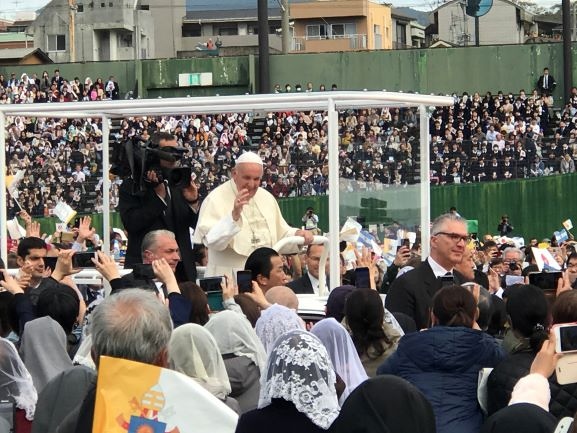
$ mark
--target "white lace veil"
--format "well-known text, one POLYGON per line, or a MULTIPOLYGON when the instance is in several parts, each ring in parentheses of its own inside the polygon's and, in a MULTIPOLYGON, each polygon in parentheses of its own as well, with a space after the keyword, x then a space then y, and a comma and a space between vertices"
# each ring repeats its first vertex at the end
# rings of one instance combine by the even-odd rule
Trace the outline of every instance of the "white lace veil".
POLYGON ((349 334, 344 327, 333 318, 326 318, 314 325, 310 332, 319 338, 327 350, 336 373, 339 375, 346 385, 345 389, 339 400, 342 405, 350 393, 361 383, 368 379, 366 372, 361 362, 353 342, 349 334))
POLYGON ((184 324, 173 331, 169 345, 169 364, 171 369, 178 371, 194 379, 207 390, 223 401, 231 391, 231 387, 224 363, 216 342, 208 330, 197 324, 184 324))
POLYGON ((14 398, 16 407, 25 411, 27 420, 33 420, 37 399, 37 392, 33 384, 32 378, 21 359, 16 349, 11 342, 3 338, 0 338, 0 383, 1 397, 10 396, 14 398))
POLYGON ((335 387, 336 377, 328 353, 318 338, 304 330, 293 330, 279 337, 274 344, 268 358, 266 371, 261 376, 261 386, 258 407, 263 408, 269 405, 274 398, 279 398, 293 403, 298 411, 304 414, 316 425, 324 429, 328 429, 338 415, 340 410, 335 387))
POLYGON ((243 356, 252 360, 259 369, 260 372, 264 371, 266 363, 266 353, 262 344, 248 320, 239 313, 230 310, 226 310, 212 315, 208 322, 205 324, 205 328, 210 331, 216 342, 222 355, 229 354, 233 354, 239 357, 243 356))
POLYGON ((298 329, 305 330, 305 325, 301 318, 297 315, 295 311, 279 304, 274 304, 262 312, 260 317, 257 321, 255 328, 256 333, 263 345, 267 354, 271 351, 273 344, 278 337, 289 331, 298 329))

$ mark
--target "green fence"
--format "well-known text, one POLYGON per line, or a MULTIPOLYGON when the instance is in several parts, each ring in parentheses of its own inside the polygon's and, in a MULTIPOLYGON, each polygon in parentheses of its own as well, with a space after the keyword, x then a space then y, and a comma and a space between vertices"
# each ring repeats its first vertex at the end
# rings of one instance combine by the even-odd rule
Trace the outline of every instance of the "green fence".
MULTIPOLYGON (((455 206, 464 218, 479 220, 479 234, 495 233, 502 214, 507 213, 515 228, 514 235, 543 238, 552 236, 553 231, 561 229, 563 220, 570 218, 577 223, 577 201, 573 199, 577 194, 577 173, 530 179, 455 185, 436 186, 431 188, 431 217, 433 218, 447 211, 451 206, 455 206)), ((307 207, 312 206, 320 219, 319 226, 324 231, 328 231, 328 196, 315 196, 311 197, 287 198, 278 200, 282 213, 289 224, 299 228, 302 224, 301 219, 307 207)), ((43 233, 51 234, 55 228, 55 218, 40 218, 43 233)), ((98 233, 102 234, 103 214, 93 214, 93 224, 98 233)), ((122 228, 119 213, 110 213, 112 226, 122 228)), ((392 211, 391 216, 396 217, 403 214, 392 211)), ((340 209, 347 209, 346 204, 342 204, 340 209)), ((341 211, 341 220, 346 216, 341 211)), ((400 188, 397 194, 403 194, 400 188)))

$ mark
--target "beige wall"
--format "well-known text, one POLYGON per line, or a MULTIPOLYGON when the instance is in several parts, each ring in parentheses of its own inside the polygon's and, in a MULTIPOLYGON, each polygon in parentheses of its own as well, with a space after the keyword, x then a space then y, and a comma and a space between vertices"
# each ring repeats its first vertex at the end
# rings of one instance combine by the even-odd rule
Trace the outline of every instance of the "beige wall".
MULTIPOLYGON (((492 9, 485 15, 479 18, 480 45, 507 44, 516 44, 525 42, 524 28, 517 26, 516 10, 516 6, 506 1, 494 0, 492 9)), ((456 34, 463 31, 464 26, 462 9, 457 1, 438 8, 438 23, 439 39, 457 44, 456 34), (451 27, 452 23, 457 32, 451 32, 451 27)), ((474 18, 467 16, 467 32, 470 36, 470 44, 475 45, 475 31, 474 18)))
POLYGON ((380 26, 380 33, 382 41, 380 49, 392 49, 392 22, 390 6, 366 0, 348 0, 326 1, 322 0, 305 3, 296 3, 291 5, 290 12, 291 17, 295 22, 293 36, 301 41, 304 46, 299 52, 317 52, 346 51, 367 49, 371 50, 376 49, 374 30, 375 25, 380 26), (306 40, 306 26, 314 24, 337 24, 355 24, 355 36, 352 41, 351 38, 317 40, 313 39, 306 40))
POLYGON ((328 1, 322 0, 305 3, 294 3, 290 5, 290 11, 291 19, 300 19, 317 18, 321 17, 325 18, 340 17, 365 16, 367 15, 367 0, 346 0, 328 1))

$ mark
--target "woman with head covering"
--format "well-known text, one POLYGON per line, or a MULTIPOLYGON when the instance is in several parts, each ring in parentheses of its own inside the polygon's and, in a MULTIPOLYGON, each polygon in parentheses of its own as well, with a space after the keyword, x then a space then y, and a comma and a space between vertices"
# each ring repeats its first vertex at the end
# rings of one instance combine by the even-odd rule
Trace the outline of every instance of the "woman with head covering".
POLYGON ((277 338, 289 331, 297 329, 305 330, 305 325, 301 318, 297 315, 295 311, 286 307, 276 304, 274 304, 263 311, 256 324, 255 330, 265 349, 265 353, 269 353, 273 345, 277 338))
POLYGON ((365 370, 369 377, 374 377, 378 366, 395 351, 400 335, 393 327, 384 321, 385 310, 381 297, 375 290, 359 289, 354 291, 348 296, 345 307, 345 317, 344 326, 348 329, 365 370))
POLYGON ((349 396, 343 405, 339 416, 331 428, 331 433, 436 433, 434 414, 431 405, 418 389, 406 381, 395 376, 383 375, 368 380, 359 385, 349 396))
POLYGON ((37 401, 37 392, 33 384, 32 377, 26 368, 13 344, 4 338, 0 338, 0 400, 10 397, 14 399, 16 407, 23 411, 27 420, 32 421, 34 417, 34 414, 37 401))
POLYGON ((63 328, 54 320, 50 316, 45 316, 26 323, 22 337, 20 349, 20 355, 32 377, 36 389, 39 393, 49 381, 60 373, 72 367, 73 365, 67 351, 67 338, 63 328))
POLYGON ((316 335, 326 348, 331 359, 332 364, 335 371, 345 383, 346 387, 338 402, 342 404, 354 389, 368 378, 364 368, 360 360, 353 342, 350 336, 344 327, 333 318, 328 318, 318 322, 311 330, 312 334, 316 335))
POLYGON ((212 315, 205 327, 214 337, 224 361, 232 391, 230 395, 238 401, 242 413, 257 408, 260 386, 259 381, 266 364, 266 354, 262 345, 249 321, 241 315, 233 311, 227 310, 212 315))
POLYGON ((231 387, 224 363, 216 342, 208 330, 197 324, 186 324, 174 329, 169 344, 168 352, 170 368, 194 379, 208 391, 240 415, 240 410, 237 400, 227 396, 231 393, 231 387))
POLYGON ((395 374, 415 385, 431 403, 435 414, 438 433, 469 432, 478 432, 483 422, 483 416, 477 398, 477 386, 479 370, 497 365, 503 358, 503 352, 495 339, 479 330, 474 328, 478 312, 476 299, 470 291, 463 287, 454 285, 442 288, 433 297, 432 321, 433 327, 426 330, 405 335, 399 342, 397 350, 377 370, 377 374, 395 374))
POLYGON ((267 366, 261 377, 261 388, 258 408, 240 416, 236 433, 267 433, 273 431, 277 433, 314 433, 323 432, 328 429, 339 414, 339 409, 337 393, 335 388, 336 378, 328 353, 317 337, 303 330, 293 330, 278 338, 271 350, 267 362, 267 366))

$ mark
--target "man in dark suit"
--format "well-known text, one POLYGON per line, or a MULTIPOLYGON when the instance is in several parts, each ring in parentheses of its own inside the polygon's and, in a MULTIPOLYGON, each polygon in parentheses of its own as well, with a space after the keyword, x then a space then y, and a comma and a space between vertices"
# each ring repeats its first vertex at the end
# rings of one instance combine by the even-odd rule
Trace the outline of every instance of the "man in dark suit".
POLYGON ((309 245, 306 252, 305 261, 307 272, 300 278, 290 282, 286 285, 290 288, 297 294, 319 294, 319 283, 320 259, 324 249, 324 245, 309 245))
POLYGON ((453 269, 455 265, 461 262, 468 240, 467 224, 463 218, 450 213, 439 216, 433 223, 431 230, 430 249, 430 256, 417 268, 408 272, 395 280, 392 284, 385 302, 386 309, 394 313, 403 313, 414 319, 418 329, 428 328, 429 324, 430 309, 432 305, 432 300, 435 293, 447 284, 460 284, 467 281, 462 275, 453 269))
POLYGON ((537 86, 541 94, 545 93, 549 95, 553 92, 557 84, 553 76, 549 74, 549 69, 544 67, 543 74, 538 78, 537 86))
MULTIPOLYGON (((128 242, 125 263, 125 267, 129 268, 136 263, 142 263, 141 247, 144 236, 150 231, 162 229, 173 231, 180 250, 181 263, 177 272, 177 280, 182 281, 196 281, 196 270, 191 239, 191 230, 197 226, 199 203, 198 189, 193 180, 184 188, 171 188, 164 182, 159 183, 156 174, 152 170, 145 174, 150 182, 150 186, 142 193, 134 193, 134 186, 139 180, 130 178, 123 181, 119 193, 119 203, 118 207, 123 224, 128 234, 128 242)), ((155 133, 152 137, 152 143, 160 148, 177 147, 176 138, 169 133, 155 133)), ((176 162, 160 160, 161 168, 172 168, 176 167, 176 162)))

